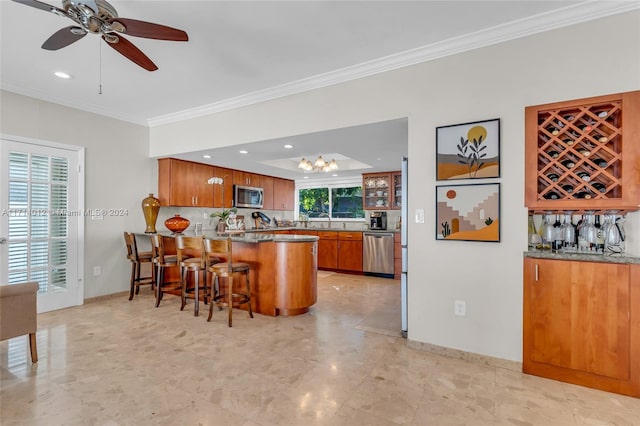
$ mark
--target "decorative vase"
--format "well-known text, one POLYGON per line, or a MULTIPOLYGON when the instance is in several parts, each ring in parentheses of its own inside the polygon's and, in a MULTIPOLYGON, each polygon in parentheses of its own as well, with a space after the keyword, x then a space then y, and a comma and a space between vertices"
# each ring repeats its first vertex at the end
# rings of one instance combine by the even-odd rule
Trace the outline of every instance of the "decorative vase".
POLYGON ((156 233, 156 223, 160 205, 159 199, 154 197, 155 196, 150 192, 149 196, 142 200, 141 204, 143 212, 146 225, 145 233, 156 233))
POLYGON ((227 225, 224 221, 220 220, 217 225, 217 232, 220 233, 225 233, 226 231, 227 225))
POLYGON ((188 219, 181 217, 178 213, 174 216, 164 221, 166 227, 175 234, 180 234, 189 226, 190 222, 188 219))

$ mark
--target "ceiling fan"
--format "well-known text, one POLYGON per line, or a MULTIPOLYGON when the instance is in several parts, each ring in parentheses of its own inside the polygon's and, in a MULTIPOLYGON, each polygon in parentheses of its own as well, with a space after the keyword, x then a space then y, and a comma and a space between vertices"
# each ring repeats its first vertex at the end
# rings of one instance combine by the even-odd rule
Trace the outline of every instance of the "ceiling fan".
POLYGON ((115 8, 105 0, 62 0, 62 9, 36 0, 12 0, 19 3, 69 18, 74 21, 77 25, 68 26, 56 32, 43 43, 42 48, 48 50, 57 50, 67 46, 84 37, 87 33, 100 34, 102 38, 111 47, 130 60, 148 71, 154 71, 159 68, 139 49, 129 41, 122 34, 153 39, 175 41, 188 41, 188 34, 181 30, 158 24, 132 19, 119 17, 115 8))

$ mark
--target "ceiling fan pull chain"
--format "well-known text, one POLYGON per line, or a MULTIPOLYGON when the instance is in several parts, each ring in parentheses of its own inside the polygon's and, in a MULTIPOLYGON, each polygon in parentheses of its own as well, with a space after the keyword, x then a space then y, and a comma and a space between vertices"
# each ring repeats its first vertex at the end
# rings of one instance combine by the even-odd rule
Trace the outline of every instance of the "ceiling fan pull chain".
POLYGON ((102 44, 99 40, 99 86, 99 90, 98 94, 101 95, 102 95, 102 44))

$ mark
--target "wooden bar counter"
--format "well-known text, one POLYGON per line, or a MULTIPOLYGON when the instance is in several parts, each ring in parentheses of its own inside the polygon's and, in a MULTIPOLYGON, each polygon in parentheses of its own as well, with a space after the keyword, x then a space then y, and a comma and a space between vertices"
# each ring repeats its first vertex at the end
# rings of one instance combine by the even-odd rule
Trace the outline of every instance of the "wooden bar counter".
MULTIPOLYGON (((317 249, 319 237, 310 235, 267 234, 262 233, 247 233, 232 236, 233 248, 233 260, 251 264, 250 277, 252 305, 253 312, 271 316, 291 316, 306 313, 317 300, 317 249)), ((207 238, 217 239, 226 237, 217 233, 204 231, 201 235, 207 238)), ((178 272, 168 274, 167 279, 178 277, 178 272)), ((194 232, 185 231, 184 236, 197 236, 194 232)), ((167 252, 175 252, 174 247, 167 247, 167 252)), ((160 233, 165 236, 173 236, 168 233, 160 233)))

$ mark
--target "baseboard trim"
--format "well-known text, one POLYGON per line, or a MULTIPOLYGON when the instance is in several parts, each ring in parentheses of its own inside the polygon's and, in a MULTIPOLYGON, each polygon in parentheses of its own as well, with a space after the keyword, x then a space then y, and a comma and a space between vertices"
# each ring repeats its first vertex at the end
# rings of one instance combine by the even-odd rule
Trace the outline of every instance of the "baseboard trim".
POLYGON ((456 349, 444 347, 428 343, 410 340, 407 340, 407 346, 410 348, 419 350, 431 353, 460 359, 481 365, 505 369, 520 372, 522 372, 522 363, 514 361, 469 352, 456 349))
POLYGON ((87 304, 91 303, 100 302, 113 299, 115 298, 119 298, 123 297, 128 298, 129 291, 123 291, 121 292, 113 293, 111 294, 93 297, 84 299, 84 304, 87 304))

